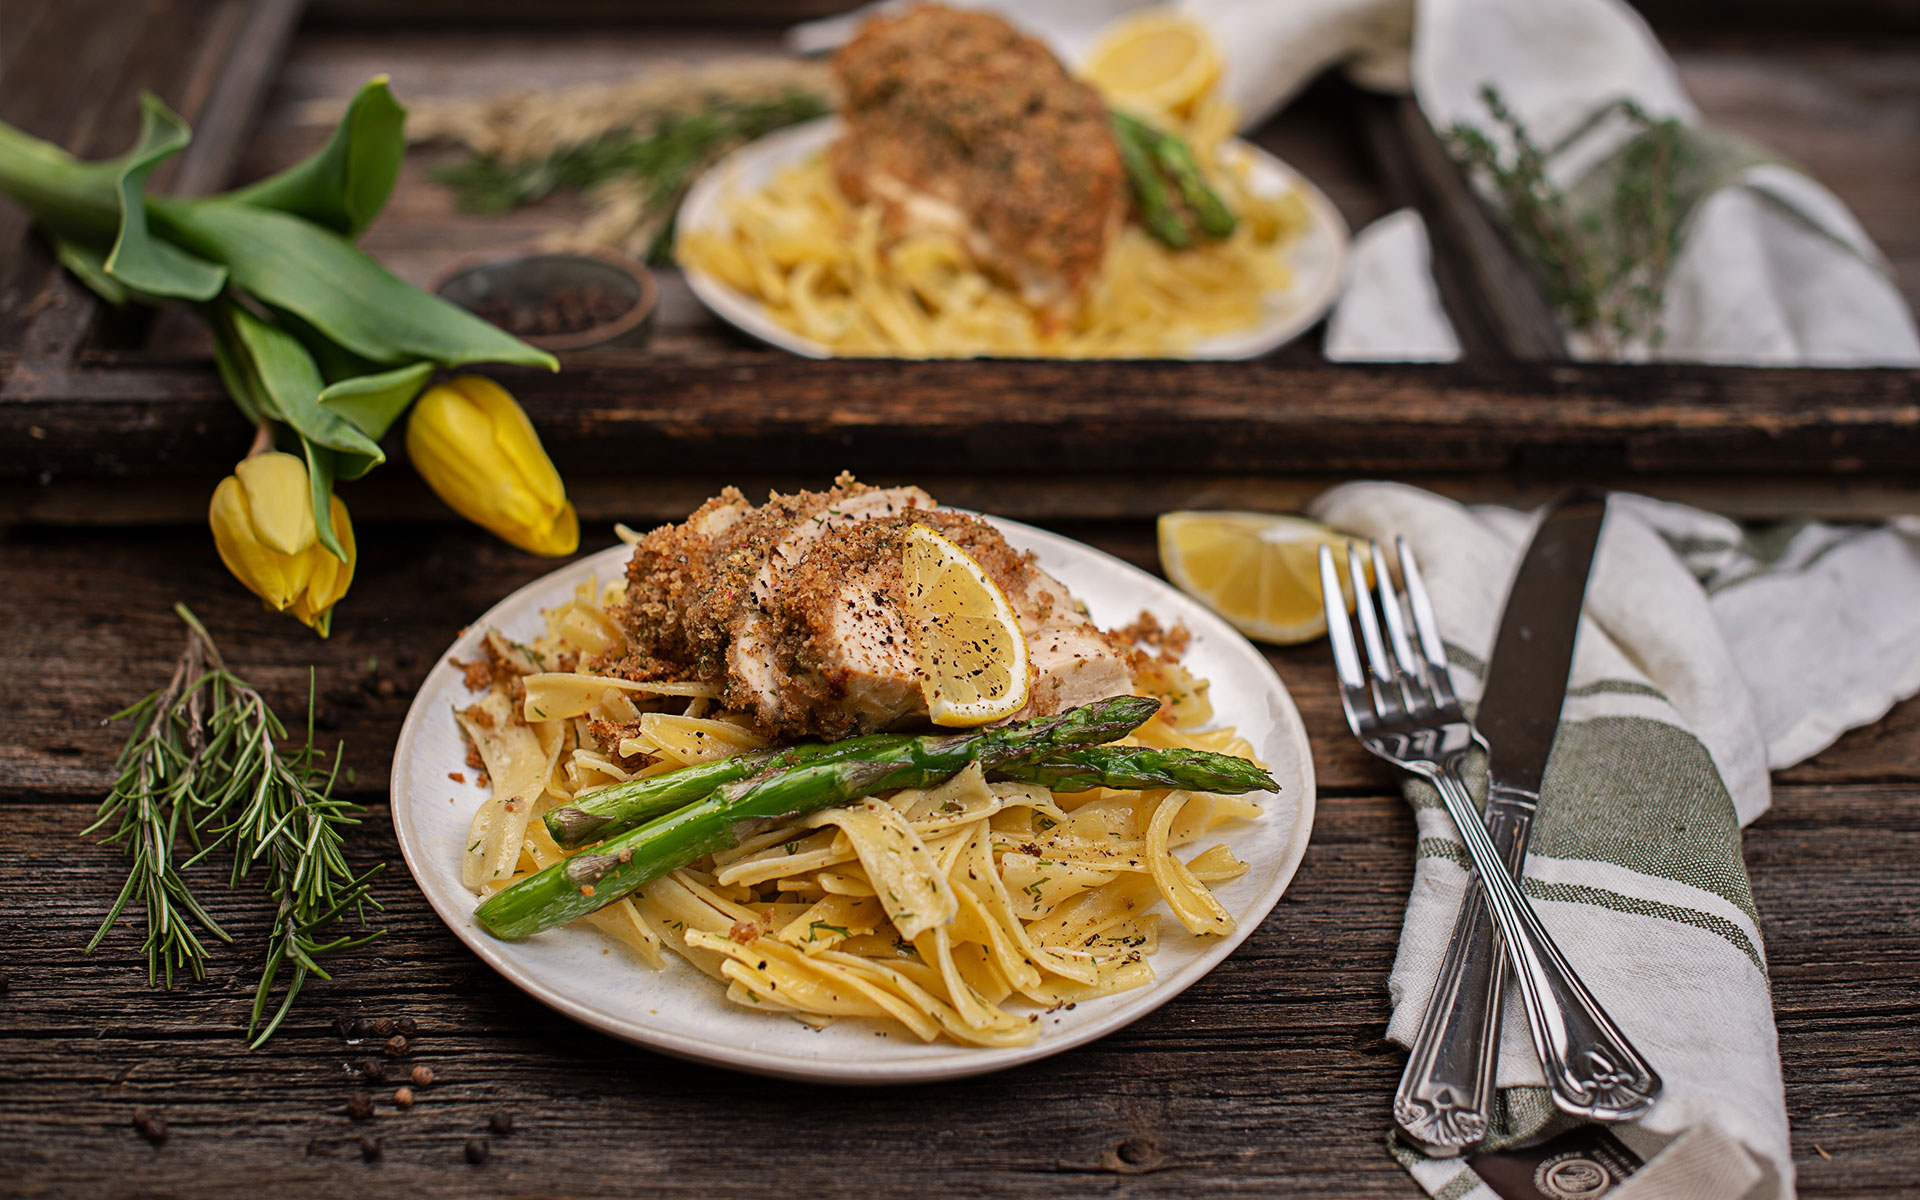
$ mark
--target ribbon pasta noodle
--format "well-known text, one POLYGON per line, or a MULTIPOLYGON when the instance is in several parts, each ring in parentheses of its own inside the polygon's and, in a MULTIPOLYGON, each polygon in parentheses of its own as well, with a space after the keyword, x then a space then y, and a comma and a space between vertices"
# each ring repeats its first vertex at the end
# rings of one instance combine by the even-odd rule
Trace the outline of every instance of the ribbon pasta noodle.
POLYGON ((729 194, 722 202, 725 227, 682 230, 676 257, 762 303, 773 321, 842 355, 941 357, 981 355, 1092 357, 1179 356, 1201 339, 1247 328, 1261 319, 1271 298, 1292 283, 1282 251, 1310 220, 1299 194, 1270 195, 1253 187, 1244 153, 1226 140, 1232 122, 1223 105, 1202 106, 1184 130, 1217 193, 1239 219, 1229 237, 1178 250, 1160 243, 1131 221, 1120 231, 1076 312, 1067 317, 1031 306, 1012 288, 982 272, 953 231, 889 232, 880 207, 854 204, 840 191, 823 154, 785 168, 759 191, 729 194))
MULTIPOLYGON (((1224 936, 1235 922, 1210 888, 1247 870, 1224 843, 1181 857, 1223 823, 1259 817, 1259 806, 1243 797, 1159 790, 1055 794, 1039 784, 988 781, 976 764, 937 786, 897 791, 795 819, 662 877, 633 895, 579 919, 657 970, 669 949, 724 986, 728 1002, 820 1025, 848 1017, 894 1023, 918 1038, 985 1046, 1023 1045, 1038 1035, 1038 1010, 1141 987, 1154 980, 1150 959, 1163 937, 1155 907, 1164 902, 1185 936, 1224 936)), ((767 745, 744 721, 711 709, 714 690, 699 684, 635 683, 579 670, 593 654, 624 652, 624 637, 608 613, 625 585, 586 582, 567 603, 545 613, 547 634, 523 644, 490 633, 485 664, 464 664, 481 697, 457 715, 494 790, 473 821, 462 865, 466 884, 485 895, 565 857, 538 817, 560 804, 618 782, 767 745), (603 750, 606 724, 624 731, 614 754, 603 750)), ((1163 662, 1140 678, 1177 699, 1126 741, 1139 745, 1204 749, 1252 757, 1252 746, 1230 729, 1210 729, 1204 683, 1163 662)))

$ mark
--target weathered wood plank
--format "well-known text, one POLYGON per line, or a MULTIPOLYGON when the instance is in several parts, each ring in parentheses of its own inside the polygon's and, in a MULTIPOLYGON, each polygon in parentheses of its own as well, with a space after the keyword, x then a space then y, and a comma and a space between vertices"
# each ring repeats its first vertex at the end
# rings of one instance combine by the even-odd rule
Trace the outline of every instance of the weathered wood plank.
MULTIPOLYGON (((901 1090, 823 1089, 763 1081, 680 1064, 573 1027, 512 990, 452 939, 402 874, 382 882, 389 938, 319 983, 272 1046, 249 1055, 237 1039, 263 926, 258 914, 220 894, 213 909, 240 939, 207 983, 150 993, 132 933, 118 931, 91 961, 76 953, 113 891, 112 855, 70 842, 83 811, 70 803, 14 804, 0 859, 10 915, 0 926, 8 982, 0 1044, 0 1155, 26 1195, 138 1186, 161 1194, 246 1195, 263 1175, 305 1194, 342 1195, 371 1186, 438 1197, 471 1193, 700 1196, 731 1192, 748 1175, 768 1194, 872 1194, 1196 1196, 1267 1190, 1360 1197, 1410 1194, 1381 1145, 1400 1053, 1383 1041, 1386 978, 1408 878, 1412 823, 1396 798, 1356 795, 1323 803, 1308 857, 1281 907, 1225 965, 1159 1013, 1098 1044, 985 1080, 901 1090), (430 1066, 438 1080, 406 1114, 347 1073, 375 1049, 345 1044, 329 1024, 335 1016, 412 1017, 421 1027, 406 1061, 430 1066), (502 1109, 517 1119, 478 1176, 460 1162, 461 1146, 502 1109), (157 1110, 174 1130, 165 1149, 149 1149, 128 1124, 136 1103, 157 1110), (348 1096, 366 1089, 380 1098, 378 1117, 358 1125, 343 1115, 348 1096), (386 1157, 371 1169, 357 1160, 361 1133, 383 1137, 386 1157)), ((1905 902, 1920 880, 1920 788, 1790 788, 1746 840, 1769 956, 1802 1196, 1902 1196, 1919 1168, 1920 1070, 1894 1031, 1920 1018, 1920 936, 1905 902)), ((376 811, 355 842, 355 859, 399 861, 384 815, 376 811)))
MULTIPOLYGON (((256 5, 230 0, 184 3, 174 0, 146 0, 138 5, 77 3, 39 5, 0 89, 0 118, 49 138, 88 159, 121 152, 132 143, 138 126, 138 95, 153 91, 196 126, 194 140, 181 155, 158 168, 151 182, 155 189, 202 193, 223 184, 238 159, 252 120, 305 0, 264 0, 256 5)), ((43 247, 29 240, 26 213, 9 202, 0 206, 0 344, 21 347, 8 380, 61 378, 103 307, 89 292, 57 272, 43 247)))
MULTIPOLYGON (((554 563, 517 552, 468 527, 443 524, 362 530, 362 556, 354 588, 337 613, 334 636, 323 642, 289 619, 269 613, 227 576, 203 529, 149 529, 136 538, 104 530, 17 530, 0 538, 0 577, 16 582, 0 597, 0 677, 28 681, 0 711, 0 801, 52 796, 95 797, 104 790, 125 731, 100 722, 166 679, 182 638, 170 608, 177 599, 187 602, 227 646, 237 669, 264 689, 283 716, 302 710, 310 665, 314 669, 323 741, 343 743, 355 788, 378 789, 386 780, 400 721, 421 679, 461 628, 510 591, 553 568, 554 563)), ((1330 794, 1389 790, 1392 776, 1346 735, 1324 643, 1268 651, 1307 723, 1320 788, 1330 794)), ((1833 749, 1782 775, 1782 781, 1812 783, 1920 782, 1920 699, 1901 705, 1885 721, 1845 736, 1833 749)), ((1158 568, 1150 531, 1140 525, 1068 525, 1065 530, 1151 570, 1158 568)))
MULTIPOLYGON (((380 788, 389 775, 394 738, 417 685, 460 629, 506 594, 557 565, 514 550, 471 528, 441 525, 361 533, 361 561, 351 596, 337 612, 333 636, 323 642, 289 619, 267 612, 227 575, 203 529, 154 530, 135 540, 107 531, 18 530, 0 540, 0 576, 20 583, 0 597, 0 676, 54 683, 19 690, 14 702, 0 708, 0 798, 98 795, 111 781, 111 764, 126 733, 100 722, 148 690, 163 685, 181 644, 181 627, 169 610, 176 599, 187 602, 228 649, 236 669, 264 690, 284 717, 304 706, 309 665, 316 672, 319 724, 326 742, 344 742, 346 767, 357 788, 380 788)), ((1378 786, 1385 774, 1344 736, 1325 650, 1312 646, 1274 652, 1275 661, 1308 721, 1322 787, 1335 791, 1378 786)), ((1151 542, 1111 539, 1112 548, 1152 566, 1151 542)))
MULTIPOLYGON (((1231 509, 1299 513, 1322 491, 1353 477, 1318 474, 1091 474, 1068 477, 984 478, 942 471, 917 472, 913 480, 947 502, 1036 523, 1146 521, 1174 509, 1231 509)), ((1575 481, 1612 486, 1753 522, 1802 517, 1832 521, 1879 520, 1920 510, 1920 480, 1877 476, 1839 480, 1695 473, 1619 476, 1394 473, 1394 479, 1467 503, 1535 508, 1575 481)), ((0 525, 119 526, 196 523, 204 516, 205 499, 226 468, 222 464, 193 475, 135 480, 46 478, 0 482, 0 525)), ((575 465, 566 473, 567 494, 587 526, 620 521, 639 527, 681 517, 728 484, 754 495, 820 485, 820 470, 765 474, 731 471, 668 477, 575 465)), ((341 489, 357 521, 445 522, 455 517, 413 474, 398 466, 341 489)), ((245 434, 237 422, 224 433, 237 457, 245 434)), ((891 471, 872 478, 895 479, 891 471)))
MULTIPOLYGON (((671 464, 670 474, 792 473, 834 464, 873 474, 950 474, 962 463, 981 477, 1069 478, 1077 474, 1500 473, 1612 477, 1711 470, 1719 474, 1908 478, 1920 449, 1920 370, 1824 371, 1687 366, 1493 365, 1342 367, 1291 364, 811 361, 749 349, 678 358, 606 355, 573 361, 560 376, 514 369, 493 372, 525 404, 562 472, 626 471, 629 460, 671 464)), ((0 478, 129 477, 200 472, 231 463, 235 445, 205 432, 237 424, 209 366, 123 364, 41 379, 16 370, 0 408, 0 442, 23 449, 0 460, 0 478)))

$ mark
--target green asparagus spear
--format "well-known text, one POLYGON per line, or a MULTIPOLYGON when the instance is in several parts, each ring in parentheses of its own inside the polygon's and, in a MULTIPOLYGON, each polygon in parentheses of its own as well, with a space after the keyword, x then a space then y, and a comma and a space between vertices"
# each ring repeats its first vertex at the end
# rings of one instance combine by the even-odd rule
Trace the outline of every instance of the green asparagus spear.
POLYGON ((1103 744, 1129 733, 1158 711, 1158 700, 1140 697, 1114 697, 1041 719, 975 733, 904 739, 895 757, 879 761, 837 761, 768 772, 721 786, 708 797, 580 852, 504 889, 481 904, 474 915, 483 928, 499 938, 520 938, 560 925, 599 908, 704 855, 736 846, 741 838, 798 815, 846 803, 884 790, 937 783, 977 760, 988 770, 1033 763, 1064 751, 1103 744))
MULTIPOLYGON (((912 737, 879 733, 828 744, 807 744, 776 752, 756 752, 608 787, 547 814, 544 820, 556 842, 568 850, 619 833, 706 796, 718 787, 765 771, 851 760, 878 761, 896 759, 912 737)), ((1071 751, 1031 765, 1002 767, 992 772, 995 779, 1041 783, 1056 791, 1070 792, 1102 787, 1119 789, 1176 788, 1225 794, 1275 789, 1273 779, 1255 764, 1232 756, 1194 750, 1098 746, 1071 751)))
POLYGON ((1221 794, 1278 790, 1269 773, 1251 761, 1229 755, 1196 750, 1135 747, 1099 746, 1064 752, 1037 763, 1000 768, 989 773, 996 779, 1039 783, 1056 792, 1074 792, 1099 787, 1122 789, 1173 788, 1221 794))
POLYGON ((1140 133, 1141 123, 1112 111, 1110 123, 1123 165, 1147 228, 1156 238, 1173 247, 1186 248, 1191 244, 1192 232, 1184 217, 1170 201, 1163 182, 1156 168, 1154 156, 1140 133))
POLYGON ((544 820, 551 836, 563 848, 571 849, 626 830, 706 796, 719 787, 766 771, 784 770, 810 764, 857 760, 881 761, 895 758, 910 737, 897 734, 875 734, 828 743, 810 743, 781 750, 752 752, 607 787, 547 813, 544 820))
MULTIPOLYGON (((1206 182, 1198 163, 1185 140, 1124 113, 1114 112, 1111 117, 1116 130, 1125 129, 1155 165, 1172 180, 1188 210, 1192 213, 1201 231, 1215 239, 1230 236, 1236 225, 1235 217, 1206 182)), ((1184 241, 1171 244, 1185 246, 1184 241)))

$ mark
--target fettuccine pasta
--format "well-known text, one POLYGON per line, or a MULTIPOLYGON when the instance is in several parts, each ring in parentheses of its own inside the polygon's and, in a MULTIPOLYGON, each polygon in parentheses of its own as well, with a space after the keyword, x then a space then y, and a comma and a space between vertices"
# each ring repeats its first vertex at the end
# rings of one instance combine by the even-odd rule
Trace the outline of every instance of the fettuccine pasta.
POLYGON ((1070 319, 1035 307, 978 267, 955 232, 926 230, 890 231, 876 205, 855 205, 841 192, 823 155, 783 170, 763 189, 726 197, 724 228, 682 230, 677 258, 763 303, 772 320, 843 355, 938 357, 977 355, 1107 357, 1180 355, 1201 339, 1254 326, 1292 281, 1282 250, 1310 221, 1304 200, 1294 191, 1274 196, 1255 189, 1244 149, 1228 142, 1232 116, 1224 105, 1208 100, 1182 129, 1217 193, 1239 220, 1231 236, 1181 249, 1168 248, 1131 222, 1115 238, 1102 269, 1070 319))
MULTIPOLYGON (((1184 936, 1223 936, 1236 922, 1210 888, 1247 870, 1222 842, 1188 853, 1222 824, 1259 817, 1259 806, 1246 798, 1161 790, 1056 794, 1037 784, 989 782, 976 764, 936 787, 904 789, 798 818, 663 877, 633 895, 580 919, 655 970, 669 949, 723 985, 730 1002, 818 1025, 848 1017, 890 1022, 923 1039, 986 1046, 1024 1045, 1037 1035, 1039 1010, 1137 988, 1153 981, 1150 959, 1162 938, 1161 903, 1184 936)), ((553 807, 612 784, 765 746, 745 722, 712 710, 713 690, 697 684, 635 683, 576 670, 590 655, 623 649, 619 625, 606 617, 623 587, 588 581, 566 604, 545 613, 547 634, 526 644, 489 634, 487 663, 467 665, 470 683, 485 685, 479 700, 457 716, 494 791, 475 817, 462 864, 466 883, 483 896, 565 857, 538 818, 553 807), (609 754, 599 722, 633 731, 609 754)), ((1230 729, 1211 728, 1204 684, 1162 660, 1140 677, 1155 692, 1178 698, 1128 740, 1135 744, 1203 749, 1253 758, 1251 745, 1230 729)))

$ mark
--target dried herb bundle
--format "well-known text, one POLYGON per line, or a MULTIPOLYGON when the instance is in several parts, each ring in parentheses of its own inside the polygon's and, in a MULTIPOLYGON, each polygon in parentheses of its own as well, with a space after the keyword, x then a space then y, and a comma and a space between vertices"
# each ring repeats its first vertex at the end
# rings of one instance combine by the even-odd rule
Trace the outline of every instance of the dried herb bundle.
POLYGON ((384 863, 355 876, 343 855, 343 830, 358 823, 359 806, 332 797, 340 756, 336 747, 330 768, 314 744, 311 681, 305 744, 289 750, 287 729, 256 690, 229 670, 203 624, 183 605, 174 606, 190 633, 169 683, 111 719, 132 721, 134 729, 118 761, 118 777, 86 834, 109 829, 104 842, 121 846, 131 860, 126 883, 85 951, 91 954, 137 896, 145 910, 150 984, 171 987, 177 970, 203 979, 209 952, 197 929, 228 943, 232 940, 195 897, 185 872, 222 847, 230 852, 229 890, 255 877, 273 907, 273 924, 247 1031, 255 1048, 269 1039, 286 1016, 310 974, 330 979, 319 958, 367 944, 384 931, 327 936, 326 931, 351 909, 364 929, 367 906, 379 909, 368 884, 384 863), (293 970, 277 1009, 261 1028, 275 984, 290 964, 293 970))
POLYGON ((1587 337, 1601 357, 1617 357, 1635 341, 1657 346, 1665 280, 1686 211, 1680 179, 1690 154, 1685 127, 1673 119, 1655 120, 1637 104, 1624 100, 1605 107, 1552 147, 1542 149, 1490 84, 1480 93, 1499 135, 1458 122, 1445 135, 1456 160, 1490 184, 1510 233, 1532 267, 1546 299, 1568 332, 1587 337), (1622 148, 1565 192, 1547 178, 1547 165, 1582 137, 1618 115, 1635 129, 1622 148), (1502 139, 1512 148, 1510 154, 1501 151, 1502 139))
POLYGON ((451 188, 461 206, 473 211, 502 213, 560 191, 596 191, 602 208, 620 208, 620 240, 633 252, 644 241, 646 257, 659 260, 670 248, 672 216, 682 195, 698 175, 727 151, 770 132, 825 114, 829 106, 823 95, 796 90, 777 95, 742 99, 714 97, 693 111, 665 113, 644 126, 609 130, 583 142, 556 145, 542 156, 514 159, 481 152, 437 170, 433 178, 451 188))

